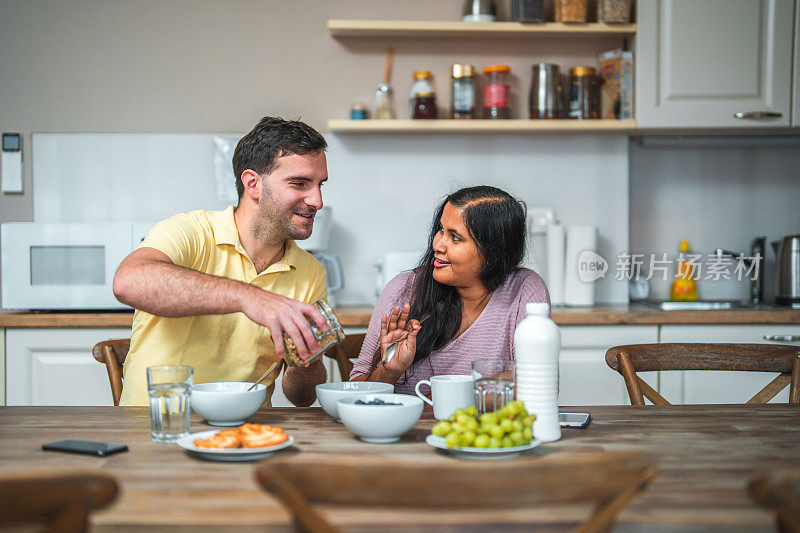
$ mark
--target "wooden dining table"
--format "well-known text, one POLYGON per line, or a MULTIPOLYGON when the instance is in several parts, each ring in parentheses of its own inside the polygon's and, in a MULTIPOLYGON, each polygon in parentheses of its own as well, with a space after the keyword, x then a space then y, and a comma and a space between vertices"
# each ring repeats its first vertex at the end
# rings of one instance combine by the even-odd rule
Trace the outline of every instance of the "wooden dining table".
MULTIPOLYGON (((121 488, 119 497, 109 508, 91 514, 91 531, 132 531, 145 527, 159 530, 292 531, 291 514, 257 484, 253 473, 258 466, 276 458, 309 457, 330 461, 342 454, 406 459, 428 463, 456 464, 464 460, 426 445, 425 438, 435 421, 428 409, 414 428, 393 444, 365 444, 318 408, 264 408, 248 421, 280 426, 296 438, 293 446, 256 462, 240 463, 211 462, 191 456, 176 445, 151 443, 149 413, 146 407, 0 407, 0 478, 16 472, 100 471, 115 476, 121 488), (129 451, 104 458, 43 451, 41 445, 66 438, 126 444, 129 451)), ((800 465, 800 405, 770 404, 764 405, 624 406, 567 407, 560 410, 590 412, 593 420, 586 429, 563 429, 561 441, 545 444, 508 461, 535 462, 545 455, 618 450, 652 452, 659 473, 655 481, 620 514, 615 531, 774 531, 772 514, 751 500, 745 487, 753 474, 761 470, 800 465)), ((322 509, 333 523, 347 531, 530 531, 530 523, 545 531, 572 527, 584 518, 589 508, 576 505, 507 510, 395 510, 388 501, 385 508, 334 507, 322 509)), ((214 429, 192 413, 192 432, 214 429)))

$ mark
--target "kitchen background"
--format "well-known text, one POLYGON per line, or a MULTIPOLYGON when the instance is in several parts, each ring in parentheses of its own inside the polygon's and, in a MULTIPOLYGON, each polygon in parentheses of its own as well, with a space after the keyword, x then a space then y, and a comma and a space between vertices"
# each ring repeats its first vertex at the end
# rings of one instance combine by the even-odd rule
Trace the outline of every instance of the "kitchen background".
MULTIPOLYGON (((354 101, 371 102, 376 84, 382 79, 385 47, 392 46, 396 52, 392 80, 399 117, 404 118, 413 69, 431 69, 441 108, 449 106, 449 65, 458 62, 482 66, 503 62, 512 68, 512 116, 524 116, 531 65, 541 61, 559 63, 563 69, 580 64, 595 65, 597 53, 620 46, 620 39, 440 39, 332 38, 325 25, 330 18, 458 20, 462 0, 417 0, 370 2, 355 0, 240 1, 220 3, 209 0, 113 2, 0 1, 4 15, 0 21, 0 129, 23 133, 24 194, 0 194, 0 222, 35 220, 31 133, 120 133, 237 134, 249 130, 263 114, 299 118, 322 130, 330 118, 345 118, 354 101)), ((707 253, 718 247, 748 252, 751 239, 760 233, 772 239, 797 231, 800 221, 796 198, 800 198, 800 146, 778 145, 765 137, 740 143, 688 144, 676 136, 651 145, 623 134, 523 134, 356 135, 327 133, 330 180, 324 200, 334 211, 330 251, 341 257, 347 286, 339 295, 339 305, 374 302, 375 273, 371 265, 386 251, 419 249, 424 243, 432 210, 443 195, 461 186, 487 182, 508 189, 532 207, 549 206, 565 224, 593 224, 599 228, 599 253, 610 260, 610 276, 598 284, 597 302, 627 303, 627 283, 613 279, 615 255, 622 251, 675 253, 680 238, 686 237, 695 251, 707 253)), ((213 187, 210 145, 207 164, 175 153, 174 164, 148 175, 135 175, 127 166, 114 167, 108 153, 96 153, 84 167, 66 165, 60 175, 62 189, 86 191, 65 216, 93 217, 91 206, 120 201, 126 182, 152 194, 136 200, 137 220, 163 218, 177 211, 217 207, 214 196, 198 197, 197 188, 213 187)), ((701 298, 746 298, 747 282, 701 283, 701 298)), ((653 295, 667 297, 668 282, 653 282, 653 295)), ((501 18, 507 19, 508 2, 500 2, 501 18)), ((767 273, 775 259, 768 251, 767 273)), ((767 278, 767 298, 775 289, 767 278)))

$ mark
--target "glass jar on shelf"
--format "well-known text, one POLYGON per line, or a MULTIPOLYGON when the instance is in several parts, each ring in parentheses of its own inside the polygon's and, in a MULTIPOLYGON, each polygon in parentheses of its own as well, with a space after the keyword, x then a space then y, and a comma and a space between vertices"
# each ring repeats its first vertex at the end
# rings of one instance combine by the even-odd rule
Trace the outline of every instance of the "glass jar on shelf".
POLYGON ((569 117, 576 119, 599 119, 599 88, 598 79, 595 67, 582 66, 578 66, 570 69, 569 106, 569 117))
POLYGON ((393 105, 392 92, 390 85, 386 83, 382 83, 377 86, 375 98, 375 108, 373 116, 376 119, 387 119, 387 120, 396 118, 393 105))
POLYGON ((431 82, 431 72, 427 70, 418 70, 413 72, 414 81, 411 88, 409 98, 409 115, 412 119, 423 118, 436 118, 435 92, 431 82), (432 112, 433 116, 430 116, 432 112))
POLYGON ((598 22, 613 23, 630 23, 631 6, 632 4, 631 0, 597 0, 597 18, 598 22))
POLYGON ((484 68, 483 72, 486 76, 486 82, 484 86, 483 96, 483 107, 484 109, 483 118, 488 119, 506 119, 510 118, 509 96, 510 84, 510 67, 506 65, 491 65, 484 68))
POLYGON ((475 88, 474 67, 470 65, 453 64, 451 68, 451 105, 450 118, 457 119, 471 119, 476 118, 476 99, 475 88))
POLYGON ((555 0, 554 8, 555 22, 574 23, 585 23, 587 20, 587 0, 555 0))

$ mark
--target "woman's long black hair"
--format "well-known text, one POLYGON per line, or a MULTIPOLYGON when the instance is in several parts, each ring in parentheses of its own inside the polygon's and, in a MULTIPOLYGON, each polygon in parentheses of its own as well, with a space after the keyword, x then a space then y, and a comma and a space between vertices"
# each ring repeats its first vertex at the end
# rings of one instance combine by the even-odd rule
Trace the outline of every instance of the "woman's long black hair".
POLYGON ((414 363, 426 359, 433 350, 441 348, 455 337, 462 321, 462 302, 456 288, 437 282, 433 277, 434 250, 432 242, 441 228, 441 218, 447 202, 460 210, 470 236, 474 241, 483 260, 483 266, 479 275, 481 281, 490 292, 495 291, 520 264, 524 256, 526 236, 526 205, 503 190, 485 185, 461 189, 447 196, 434 214, 426 253, 416 269, 409 316, 418 319, 428 317, 417 336, 417 345, 414 363))

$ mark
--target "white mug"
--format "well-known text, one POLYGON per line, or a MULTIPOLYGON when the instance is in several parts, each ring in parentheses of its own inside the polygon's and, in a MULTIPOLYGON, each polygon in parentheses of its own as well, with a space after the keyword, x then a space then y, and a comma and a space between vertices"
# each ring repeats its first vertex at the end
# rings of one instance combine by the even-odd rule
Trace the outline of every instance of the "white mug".
POLYGON ((432 377, 428 380, 420 380, 415 387, 416 394, 425 402, 434 407, 434 417, 438 420, 443 420, 448 418, 457 410, 474 404, 473 380, 471 375, 440 375, 432 377), (420 386, 427 383, 431 388, 431 394, 432 400, 423 395, 420 391, 420 386))

